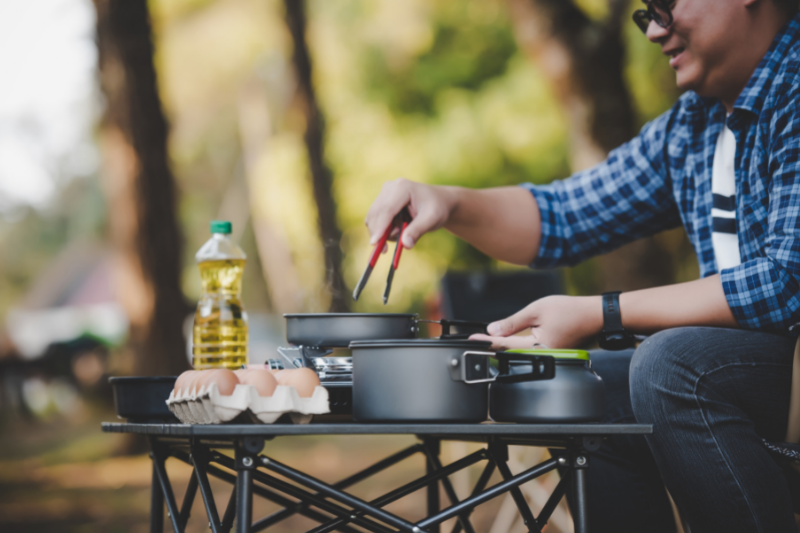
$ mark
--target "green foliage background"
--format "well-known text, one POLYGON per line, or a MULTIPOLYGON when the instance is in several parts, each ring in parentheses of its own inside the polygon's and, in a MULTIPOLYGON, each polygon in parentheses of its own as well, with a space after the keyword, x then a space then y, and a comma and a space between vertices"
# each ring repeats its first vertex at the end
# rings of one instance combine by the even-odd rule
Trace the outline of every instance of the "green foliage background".
MULTIPOLYGON (((308 40, 313 55, 315 82, 327 121, 327 159, 335 175, 334 192, 338 204, 347 283, 355 285, 369 254, 368 237, 362 218, 385 181, 401 176, 428 183, 484 187, 530 182, 545 183, 568 176, 567 128, 563 115, 538 67, 516 47, 506 4, 497 0, 453 0, 386 2, 374 0, 310 0, 308 40)), ((256 80, 273 106, 272 133, 257 164, 256 181, 250 186, 254 218, 268 220, 280 228, 290 246, 307 311, 326 309, 322 262, 302 140, 303 120, 279 88, 292 83, 278 78, 285 72, 291 45, 282 20, 282 4, 275 0, 151 0, 160 88, 172 128, 170 151, 181 192, 180 215, 185 238, 184 288, 190 299, 200 290, 192 255, 207 237, 207 221, 216 216, 223 196, 242 164, 238 109, 244 86, 256 80)), ((74 239, 107 239, 105 209, 97 176, 84 176, 63 190, 63 201, 50 212, 23 211, 0 222, 0 314, 20 299, 33 279, 61 248, 74 239)), ((379 300, 388 260, 382 261, 356 310, 419 310, 435 293, 438 281, 447 269, 514 269, 493 261, 442 230, 424 237, 416 248, 404 255, 390 305, 384 309, 379 300)), ((673 75, 661 53, 629 21, 624 25, 627 50, 626 77, 641 124, 667 109, 677 96, 673 75)), ((268 310, 269 298, 255 260, 246 279, 246 305, 253 310, 268 310)), ((596 272, 590 265, 575 269, 569 278, 574 294, 591 289, 596 272)), ((582 0, 579 5, 599 21, 607 11, 604 0, 582 0)), ((246 230, 241 238, 249 257, 257 257, 252 230, 246 230)), ((676 264, 679 278, 692 276, 691 257, 676 264)))

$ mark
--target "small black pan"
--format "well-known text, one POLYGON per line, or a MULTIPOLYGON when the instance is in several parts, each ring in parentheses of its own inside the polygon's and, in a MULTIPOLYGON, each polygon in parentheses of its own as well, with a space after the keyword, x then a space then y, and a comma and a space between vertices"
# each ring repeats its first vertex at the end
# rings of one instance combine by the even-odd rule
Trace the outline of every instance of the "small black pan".
POLYGON ((442 339, 465 339, 475 333, 486 333, 486 323, 451 320, 432 321, 419 319, 418 314, 358 313, 310 313, 308 314, 285 314, 287 329, 287 341, 295 346, 336 347, 348 347, 351 341, 358 341, 392 339, 417 339, 420 322, 442 324, 442 339))
POLYGON ((118 417, 127 419, 131 422, 146 423, 150 422, 165 423, 181 423, 169 410, 166 401, 174 387, 177 376, 159 376, 157 377, 110 377, 109 382, 112 386, 117 413, 118 417))

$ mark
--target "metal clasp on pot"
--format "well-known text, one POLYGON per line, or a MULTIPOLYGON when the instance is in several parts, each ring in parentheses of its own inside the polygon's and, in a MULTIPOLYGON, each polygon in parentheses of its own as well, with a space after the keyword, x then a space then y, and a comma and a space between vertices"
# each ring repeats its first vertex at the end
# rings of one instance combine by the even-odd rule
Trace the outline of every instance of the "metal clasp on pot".
POLYGON ((495 377, 490 376, 488 358, 496 356, 493 352, 487 352, 467 351, 458 356, 452 356, 449 362, 449 370, 452 381, 461 381, 468 384, 490 382, 495 380, 495 377))

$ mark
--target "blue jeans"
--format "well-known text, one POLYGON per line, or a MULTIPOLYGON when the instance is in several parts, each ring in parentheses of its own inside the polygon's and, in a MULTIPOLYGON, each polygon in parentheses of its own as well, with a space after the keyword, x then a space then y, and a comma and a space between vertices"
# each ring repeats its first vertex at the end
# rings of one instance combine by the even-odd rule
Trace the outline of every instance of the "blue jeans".
POLYGON ((592 365, 606 385, 607 422, 653 424, 655 433, 645 438, 633 436, 611 438, 593 455, 587 472, 589 525, 592 532, 675 532, 675 527, 665 485, 693 533, 724 532, 797 532, 786 476, 764 448, 760 440, 784 441, 787 422, 795 338, 752 331, 691 327, 664 331, 647 338, 636 351, 612 352, 598 351, 592 353, 592 365))

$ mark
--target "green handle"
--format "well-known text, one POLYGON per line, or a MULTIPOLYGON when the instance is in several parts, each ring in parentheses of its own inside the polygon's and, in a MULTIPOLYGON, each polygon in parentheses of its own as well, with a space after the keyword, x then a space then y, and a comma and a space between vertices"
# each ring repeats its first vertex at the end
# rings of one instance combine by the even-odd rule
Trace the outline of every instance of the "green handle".
POLYGON ((515 353, 531 355, 550 355, 556 359, 569 360, 580 360, 589 361, 590 359, 589 352, 584 350, 562 349, 532 349, 519 349, 505 350, 509 353, 515 353))

